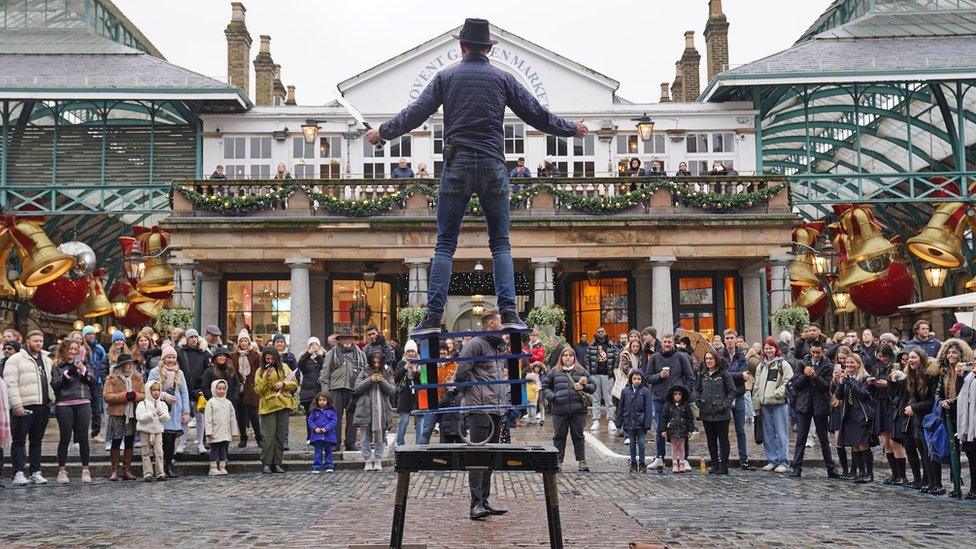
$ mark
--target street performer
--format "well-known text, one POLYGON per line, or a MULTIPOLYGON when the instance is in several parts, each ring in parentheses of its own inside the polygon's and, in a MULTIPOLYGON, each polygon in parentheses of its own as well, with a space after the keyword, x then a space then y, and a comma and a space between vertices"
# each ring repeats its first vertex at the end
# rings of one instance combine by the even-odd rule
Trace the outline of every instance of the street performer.
POLYGON ((574 123, 554 115, 546 109, 509 73, 489 63, 488 55, 496 41, 491 38, 488 20, 468 18, 459 35, 453 36, 460 41, 462 61, 437 73, 418 99, 377 129, 367 131, 365 138, 374 145, 384 139, 391 140, 412 130, 426 121, 443 105, 444 127, 443 169, 437 203, 437 239, 430 274, 426 317, 410 334, 417 336, 439 332, 452 272, 452 263, 464 214, 472 194, 477 194, 485 214, 492 257, 495 288, 503 329, 525 329, 516 311, 514 273, 509 237, 509 177, 505 162, 503 125, 506 107, 534 128, 559 137, 584 137, 588 131, 582 120, 574 123))
MULTIPOLYGON (((471 406, 499 406, 498 410, 490 410, 486 413, 474 412, 465 417, 469 440, 475 443, 498 443, 503 417, 510 399, 510 389, 508 385, 494 384, 461 387, 462 407, 471 406)), ((489 503, 492 470, 469 470, 469 487, 471 496, 470 519, 481 520, 490 515, 504 515, 506 510, 493 508, 489 503)), ((487 359, 473 362, 460 362, 455 377, 456 382, 477 382, 502 380, 505 376, 504 360, 491 360, 487 359)), ((474 336, 463 345, 459 357, 490 357, 502 353, 505 345, 504 339, 497 336, 474 336)), ((501 329, 500 316, 497 310, 488 310, 481 317, 482 329, 486 331, 496 331, 501 329)))

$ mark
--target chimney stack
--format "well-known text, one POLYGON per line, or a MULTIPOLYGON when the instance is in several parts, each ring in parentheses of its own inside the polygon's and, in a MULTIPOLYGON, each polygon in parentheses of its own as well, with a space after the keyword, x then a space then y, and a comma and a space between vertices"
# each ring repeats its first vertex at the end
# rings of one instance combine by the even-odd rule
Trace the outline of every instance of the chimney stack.
POLYGON ((224 32, 227 40, 227 70, 228 84, 240 88, 246 96, 250 94, 250 82, 249 78, 250 70, 250 48, 252 44, 252 39, 245 25, 245 17, 246 9, 241 2, 232 2, 232 17, 224 32))
POLYGON ((281 65, 277 63, 274 67, 273 90, 273 99, 275 99, 274 104, 283 104, 286 100, 287 96, 287 92, 281 78, 281 65))
POLYGON ((675 96, 675 100, 690 102, 696 101, 700 93, 700 63, 701 57, 695 47, 694 31, 687 31, 685 34, 685 49, 680 61, 682 88, 683 93, 680 99, 675 96))
POLYGON ((253 62, 255 73, 255 91, 254 102, 255 106, 270 106, 274 105, 274 87, 275 65, 270 53, 270 43, 271 37, 267 35, 261 35, 259 51, 253 62))
POLYGON ((704 32, 706 44, 707 68, 708 81, 711 81, 716 75, 727 70, 729 62, 729 47, 728 34, 729 24, 722 8, 722 0, 709 0, 710 14, 704 32))
POLYGON ((670 83, 664 81, 661 85, 661 93, 660 102, 662 103, 671 102, 671 98, 669 94, 669 89, 670 83))
POLYGON ((285 103, 285 105, 293 106, 297 105, 295 91, 296 87, 293 85, 287 85, 287 93, 285 103))
POLYGON ((676 62, 676 71, 675 78, 671 86, 671 95, 672 101, 677 102, 683 101, 683 97, 682 66, 682 61, 680 60, 676 62))

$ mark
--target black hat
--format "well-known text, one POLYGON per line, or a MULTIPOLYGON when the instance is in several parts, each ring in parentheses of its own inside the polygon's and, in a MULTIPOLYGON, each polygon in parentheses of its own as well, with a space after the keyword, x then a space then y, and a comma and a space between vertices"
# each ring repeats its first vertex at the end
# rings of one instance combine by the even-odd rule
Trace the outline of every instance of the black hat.
POLYGON ((355 339, 357 337, 351 331, 348 327, 343 327, 336 336, 337 339, 346 338, 351 338, 355 339))
POLYGON ((14 340, 12 341, 7 341, 3 342, 3 347, 9 346, 14 349, 15 352, 19 352, 22 348, 19 342, 18 342, 14 340))
POLYGON ((232 356, 228 348, 224 346, 219 346, 213 351, 213 355, 210 360, 213 360, 220 355, 224 355, 229 358, 232 356))
POLYGON ((490 36, 490 31, 489 22, 484 19, 467 18, 459 34, 452 37, 468 44, 485 46, 497 44, 497 40, 492 40, 490 36))
POLYGON ((118 357, 115 368, 120 368, 126 364, 130 363, 134 364, 136 362, 134 358, 130 355, 125 353, 121 353, 118 357))

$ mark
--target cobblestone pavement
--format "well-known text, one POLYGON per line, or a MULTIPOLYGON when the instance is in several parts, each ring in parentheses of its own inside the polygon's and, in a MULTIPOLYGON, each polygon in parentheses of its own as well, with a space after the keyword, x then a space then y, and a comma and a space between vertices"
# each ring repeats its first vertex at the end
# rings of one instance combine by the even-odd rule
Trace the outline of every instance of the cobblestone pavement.
MULTIPOLYGON (((754 472, 736 472, 725 478, 664 474, 630 476, 593 463, 598 472, 560 474, 559 487, 564 538, 568 547, 623 547, 632 539, 679 547, 809 547, 822 542, 848 546, 970 546, 976 531, 976 504, 930 497, 877 483, 865 486, 826 480, 823 471, 812 470, 800 481, 754 472)), ((381 544, 388 543, 395 479, 392 471, 377 472, 338 472, 332 475, 292 472, 286 475, 245 474, 219 478, 193 477, 158 483, 97 481, 92 485, 49 486, 0 490, 0 547, 58 546, 183 547, 223 544, 238 547, 260 547, 287 543, 293 546, 345 547, 351 544, 381 544)), ((405 543, 425 543, 430 547, 542 547, 548 544, 542 486, 538 474, 496 473, 492 505, 510 509, 509 515, 474 524, 465 517, 468 505, 466 477, 460 473, 422 473, 413 475, 407 514, 405 543)))

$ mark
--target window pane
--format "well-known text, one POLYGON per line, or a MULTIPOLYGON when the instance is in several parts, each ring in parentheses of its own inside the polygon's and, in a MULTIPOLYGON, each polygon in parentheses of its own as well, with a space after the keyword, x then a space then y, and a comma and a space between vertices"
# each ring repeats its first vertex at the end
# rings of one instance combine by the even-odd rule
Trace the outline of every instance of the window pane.
POLYGON ((372 289, 367 289, 361 280, 332 280, 332 310, 333 330, 338 331, 344 328, 349 328, 359 339, 364 336, 366 326, 375 323, 380 331, 388 338, 392 337, 393 324, 394 300, 392 284, 377 281, 372 289))
POLYGON ((573 324, 573 340, 577 341, 582 333, 586 333, 591 340, 597 328, 603 326, 614 341, 620 333, 625 333, 629 328, 629 307, 628 282, 626 278, 605 278, 593 283, 587 280, 575 281, 572 286, 573 324))
POLYGON ((736 282, 734 277, 724 277, 724 302, 725 325, 726 329, 738 330, 737 322, 736 291, 736 282))
POLYGON ((653 140, 654 142, 655 154, 665 154, 665 136, 661 135, 655 135, 653 140))
POLYGON ((363 153, 364 157, 368 158, 372 158, 377 150, 374 146, 364 139, 362 140, 363 146, 363 153))
POLYGON ((711 278, 687 278, 683 277, 679 279, 679 305, 708 305, 713 303, 713 284, 711 278))

